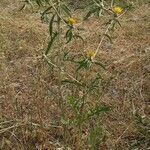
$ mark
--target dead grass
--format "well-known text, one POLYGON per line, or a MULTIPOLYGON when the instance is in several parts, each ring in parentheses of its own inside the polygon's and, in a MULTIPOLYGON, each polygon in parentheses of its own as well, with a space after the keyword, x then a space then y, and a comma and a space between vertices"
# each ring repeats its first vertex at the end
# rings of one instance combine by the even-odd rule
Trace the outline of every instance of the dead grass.
MULTIPOLYGON (((42 49, 45 45, 45 39, 47 39, 47 25, 40 22, 38 14, 32 14, 32 12, 18 12, 18 6, 12 0, 10 4, 5 2, 0 8, 0 91, 0 143, 1 149, 19 149, 23 150, 46 149, 56 149, 63 146, 62 129, 59 125, 59 110, 57 107, 54 97, 50 96, 49 91, 57 89, 57 78, 53 72, 51 72, 45 64, 41 57, 42 49)), ((106 80, 103 84, 103 88, 104 90, 101 99, 101 103, 108 105, 113 107, 113 111, 108 115, 104 117, 102 121, 106 130, 106 139, 100 148, 105 150, 110 149, 118 150, 123 149, 136 149, 145 150, 150 148, 150 144, 148 138, 149 127, 148 123, 144 126, 136 124, 135 117, 136 112, 148 122, 150 115, 150 97, 149 84, 150 62, 149 58, 150 54, 150 47, 149 43, 150 39, 149 32, 149 16, 148 5, 143 5, 123 18, 122 23, 122 27, 115 33, 113 45, 104 43, 100 51, 98 58, 107 65, 106 80), (139 130, 142 128, 147 129, 146 133, 139 130), (111 80, 107 79, 111 76, 111 80)), ((90 35, 93 41, 89 38, 87 43, 87 47, 90 48, 97 44, 99 34, 90 35)), ((93 23, 93 19, 89 28, 97 28, 97 23, 93 23)), ((85 36, 91 33, 89 29, 85 36)))

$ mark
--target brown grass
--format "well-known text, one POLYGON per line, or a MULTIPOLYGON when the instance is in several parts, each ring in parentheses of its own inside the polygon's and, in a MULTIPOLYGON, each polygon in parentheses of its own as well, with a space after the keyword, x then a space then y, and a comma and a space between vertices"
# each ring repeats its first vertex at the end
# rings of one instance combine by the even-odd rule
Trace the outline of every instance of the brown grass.
MULTIPOLYGON (((62 128, 59 123, 60 113, 55 101, 55 97, 49 95, 49 91, 52 89, 55 93, 57 90, 57 77, 53 72, 49 71, 48 67, 42 59, 42 48, 46 46, 47 32, 47 25, 42 23, 39 18, 39 14, 32 13, 27 11, 19 12, 18 9, 19 4, 14 1, 10 3, 3 1, 3 5, 0 6, 0 90, 0 148, 5 150, 9 149, 20 150, 30 150, 34 149, 49 150, 55 149, 63 147, 63 140, 62 136, 63 132, 62 128)), ((148 140, 150 127, 149 125, 150 109, 150 89, 149 85, 150 62, 149 58, 150 54, 150 44, 149 46, 150 37, 148 33, 150 32, 149 23, 149 16, 148 5, 145 4, 132 11, 122 19, 122 28, 118 28, 114 36, 114 45, 108 44, 105 41, 100 51, 97 59, 99 59, 107 65, 107 71, 104 73, 106 77, 106 82, 103 83, 103 93, 101 97, 101 103, 113 107, 112 112, 104 117, 102 121, 105 129, 106 129, 106 141, 101 145, 101 149, 107 150, 112 149, 116 150, 125 149, 123 150, 136 148, 140 150, 145 150, 150 148, 150 141, 148 140), (137 124, 135 120, 135 113, 138 113, 147 122, 145 126, 137 124), (141 128, 148 129, 144 132, 141 132, 141 128), (111 80, 107 79, 111 76, 111 80)), ((99 35, 95 34, 98 29, 98 24, 92 20, 91 22, 87 22, 89 29, 97 29, 93 35, 93 30, 89 30, 85 34, 85 38, 87 35, 87 47, 92 48, 97 44, 99 35), (89 39, 89 34, 91 34, 89 39)))

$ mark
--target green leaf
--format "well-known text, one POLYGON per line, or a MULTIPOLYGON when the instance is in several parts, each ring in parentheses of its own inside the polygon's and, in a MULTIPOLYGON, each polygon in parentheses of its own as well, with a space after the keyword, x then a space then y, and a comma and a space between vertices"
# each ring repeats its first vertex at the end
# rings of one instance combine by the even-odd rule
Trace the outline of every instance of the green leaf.
POLYGON ((64 4, 62 4, 61 7, 65 12, 67 15, 71 17, 71 10, 64 4))
POLYGON ((106 69, 105 65, 99 62, 95 62, 93 63, 100 66, 105 70, 106 70, 106 69))
POLYGON ((107 22, 102 24, 103 25, 107 26, 107 25, 111 24, 112 20, 113 19, 109 19, 107 22))
POLYGON ((92 62, 86 59, 83 60, 76 63, 78 63, 78 68, 75 70, 78 71, 83 68, 86 69, 90 67, 92 62))
POLYGON ((49 4, 51 4, 49 2, 51 1, 49 0, 45 0, 46 3, 49 4))
POLYGON ((110 30, 114 32, 116 23, 117 22, 113 22, 111 27, 110 30))
POLYGON ((98 125, 95 126, 97 127, 92 128, 89 135, 89 145, 91 146, 91 150, 95 150, 98 149, 98 148, 100 145, 102 141, 102 140, 104 137, 103 129, 99 123, 98 125))
POLYGON ((77 30, 80 31, 85 31, 85 29, 81 27, 77 27, 77 30))
POLYGON ((99 10, 99 8, 95 8, 95 9, 89 11, 85 17, 84 16, 84 20, 87 20, 91 15, 99 10))
POLYGON ((55 32, 53 37, 51 37, 51 39, 48 44, 48 46, 46 50, 45 54, 46 56, 49 52, 49 50, 50 50, 55 39, 58 35, 60 33, 56 32, 55 32))
POLYGON ((70 119, 66 120, 63 118, 61 118, 61 123, 64 125, 68 125, 69 124, 69 120, 70 119))
POLYGON ((75 81, 73 81, 66 79, 67 80, 63 80, 60 82, 65 83, 74 84, 75 85, 85 87, 85 85, 83 84, 81 84, 75 81))
POLYGON ((120 24, 119 20, 115 19, 115 22, 117 22, 121 28, 121 22, 120 24))
POLYGON ((60 26, 61 19, 58 14, 57 17, 57 21, 56 19, 57 24, 59 24, 60 26))
POLYGON ((64 52, 63 60, 66 61, 69 59, 69 52, 64 52))
POLYGON ((72 40, 73 36, 72 29, 71 27, 66 33, 65 37, 67 41, 66 43, 68 43, 72 40))
POLYGON ((80 35, 76 34, 75 33, 74 38, 78 38, 82 40, 83 44, 85 41, 84 40, 80 35))
POLYGON ((40 6, 42 6, 42 1, 40 0, 36 0, 36 3, 40 6))
POLYGON ((27 6, 25 4, 18 10, 21 11, 27 6))
POLYGON ((53 31, 53 26, 55 15, 56 14, 54 14, 51 19, 49 25, 49 32, 51 37, 52 37, 53 31))
POLYGON ((110 43, 113 43, 111 38, 110 35, 106 34, 103 35, 105 36, 109 39, 110 43))
POLYGON ((69 103, 72 108, 72 109, 78 116, 80 113, 80 109, 82 105, 81 101, 80 101, 76 99, 72 96, 68 96, 67 100, 68 100, 69 103))
POLYGON ((75 59, 75 55, 69 55, 69 52, 64 52, 63 59, 63 61, 69 61, 75 63, 76 63, 75 59))
POLYGON ((41 15, 42 18, 45 14, 49 14, 48 13, 52 8, 52 6, 48 7, 41 15))
POLYGON ((104 113, 110 111, 110 107, 107 107, 103 106, 105 107, 97 106, 95 108, 90 110, 87 114, 87 115, 85 119, 87 120, 96 115, 98 115, 102 113, 104 113))
POLYGON ((99 74, 94 80, 92 80, 89 86, 89 90, 93 90, 94 88, 98 88, 99 80, 103 79, 102 78, 99 74))

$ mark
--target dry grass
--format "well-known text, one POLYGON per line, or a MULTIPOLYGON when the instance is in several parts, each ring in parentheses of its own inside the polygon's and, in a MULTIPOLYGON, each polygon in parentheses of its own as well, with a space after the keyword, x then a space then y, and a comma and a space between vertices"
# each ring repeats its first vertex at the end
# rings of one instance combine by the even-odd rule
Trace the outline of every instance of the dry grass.
MULTIPOLYGON (((62 129, 59 125, 59 110, 57 107, 54 97, 50 96, 49 91, 52 89, 55 93, 55 89, 57 86, 57 78, 53 72, 51 72, 45 64, 41 57, 42 51, 41 49, 45 46, 45 39, 47 39, 47 25, 42 23, 39 19, 39 14, 32 14, 32 12, 18 12, 18 8, 19 4, 14 1, 10 3, 3 1, 0 7, 0 91, 0 148, 5 150, 10 149, 19 150, 46 149, 51 150, 59 148, 63 146, 62 129)), ((114 107, 113 108, 112 112, 104 117, 102 122, 106 131, 106 139, 102 144, 100 149, 108 150, 111 149, 117 150, 124 149, 134 149, 145 150, 150 148, 149 133, 150 127, 149 123, 150 111, 150 89, 149 85, 150 62, 149 58, 150 54, 150 46, 149 44, 150 38, 149 34, 150 30, 148 22, 150 21, 148 7, 149 6, 145 4, 125 16, 122 20, 122 26, 114 35, 114 45, 104 43, 97 59, 99 59, 107 65, 106 80, 103 84, 103 93, 101 97, 101 103, 114 107), (145 126, 140 124, 136 123, 135 114, 137 113, 144 118, 145 126)), ((92 20, 89 24, 89 29, 85 36, 91 34, 93 41, 89 38, 87 43, 87 47, 90 48, 97 44, 98 35, 89 30, 92 28, 97 30, 98 24, 92 20)))

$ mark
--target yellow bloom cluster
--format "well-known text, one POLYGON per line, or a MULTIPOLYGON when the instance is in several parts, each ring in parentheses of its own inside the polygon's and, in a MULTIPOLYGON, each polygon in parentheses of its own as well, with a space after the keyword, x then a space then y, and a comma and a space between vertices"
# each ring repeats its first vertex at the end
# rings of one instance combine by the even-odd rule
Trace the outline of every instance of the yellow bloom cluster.
POLYGON ((68 24, 72 26, 73 25, 77 23, 77 20, 74 18, 69 18, 68 20, 68 24))
POLYGON ((88 52, 87 50, 87 58, 91 59, 92 60, 93 60, 96 54, 97 53, 93 50, 89 50, 88 52))
POLYGON ((117 6, 116 6, 112 9, 115 14, 121 14, 123 10, 121 7, 117 6))

